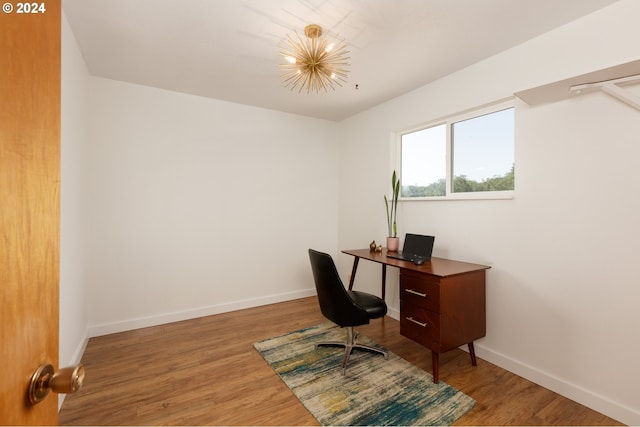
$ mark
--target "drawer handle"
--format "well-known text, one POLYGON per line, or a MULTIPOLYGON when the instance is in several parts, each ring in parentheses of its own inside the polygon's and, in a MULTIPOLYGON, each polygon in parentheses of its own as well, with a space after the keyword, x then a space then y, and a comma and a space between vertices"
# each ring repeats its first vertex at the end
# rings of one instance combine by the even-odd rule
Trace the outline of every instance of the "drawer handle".
POLYGON ((427 294, 416 291, 412 289, 405 289, 406 292, 422 297, 427 297, 427 294))
POLYGON ((420 326, 425 327, 427 326, 427 323, 423 323, 416 320, 411 317, 406 317, 406 321, 407 320, 420 326))

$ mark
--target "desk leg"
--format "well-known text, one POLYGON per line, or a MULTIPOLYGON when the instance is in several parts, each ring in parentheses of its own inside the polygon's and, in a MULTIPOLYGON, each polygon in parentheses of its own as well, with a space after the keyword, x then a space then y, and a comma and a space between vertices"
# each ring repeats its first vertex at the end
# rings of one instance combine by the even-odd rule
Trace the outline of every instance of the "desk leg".
POLYGON ((386 264, 382 264, 382 288, 381 297, 384 301, 385 298, 386 288, 386 269, 387 265, 386 264))
POLYGON ((433 382, 436 384, 440 383, 439 382, 439 353, 436 352, 432 350, 432 362, 433 378, 433 382))
POLYGON ((469 344, 468 342, 468 347, 471 359, 472 364, 473 366, 477 366, 477 361, 475 353, 474 344, 475 343, 471 342, 469 344))
POLYGON ((350 278, 348 288, 350 290, 352 290, 354 282, 358 264, 360 258, 358 257, 354 257, 354 261, 350 278))

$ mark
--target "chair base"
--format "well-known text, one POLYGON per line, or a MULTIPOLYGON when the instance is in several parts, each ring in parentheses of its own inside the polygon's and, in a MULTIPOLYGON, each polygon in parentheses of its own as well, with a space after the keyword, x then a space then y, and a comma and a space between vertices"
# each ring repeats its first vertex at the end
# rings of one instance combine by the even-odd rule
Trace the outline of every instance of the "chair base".
POLYGON ((384 356, 385 360, 388 360, 389 356, 387 352, 383 350, 369 346, 356 344, 357 332, 354 331, 353 327, 344 327, 347 331, 347 339, 345 342, 337 341, 322 342, 314 344, 316 349, 320 346, 345 347, 345 352, 342 364, 342 374, 346 375, 346 367, 351 353, 354 349, 358 349, 380 354, 384 356))

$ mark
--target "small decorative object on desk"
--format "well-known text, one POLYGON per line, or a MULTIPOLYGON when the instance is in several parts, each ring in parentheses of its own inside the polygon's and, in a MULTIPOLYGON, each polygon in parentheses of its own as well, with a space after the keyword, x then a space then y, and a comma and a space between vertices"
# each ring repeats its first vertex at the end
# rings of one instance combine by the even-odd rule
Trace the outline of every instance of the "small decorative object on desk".
POLYGON ((397 208, 400 186, 400 182, 396 175, 396 171, 394 169, 392 176, 391 185, 392 183, 392 198, 389 200, 385 194, 384 198, 385 202, 388 226, 387 249, 390 251, 397 251, 399 247, 399 238, 397 238, 397 224, 396 220, 397 212, 397 208))
POLYGON ((375 240, 371 242, 369 246, 370 252, 382 252, 382 245, 376 245, 376 244, 375 240))

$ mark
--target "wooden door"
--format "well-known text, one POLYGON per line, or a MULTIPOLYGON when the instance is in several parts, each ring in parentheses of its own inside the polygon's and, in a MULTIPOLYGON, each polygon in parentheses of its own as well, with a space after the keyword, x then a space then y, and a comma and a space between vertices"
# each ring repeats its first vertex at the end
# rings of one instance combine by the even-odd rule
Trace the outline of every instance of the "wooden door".
POLYGON ((57 424, 57 395, 52 393, 41 403, 33 405, 28 404, 27 391, 30 377, 40 364, 48 363, 58 368, 59 246, 60 135, 60 117, 61 19, 60 0, 49 0, 26 7, 12 0, 4 0, 0 17, 0 360, 3 371, 0 375, 0 424, 16 425, 57 424))

